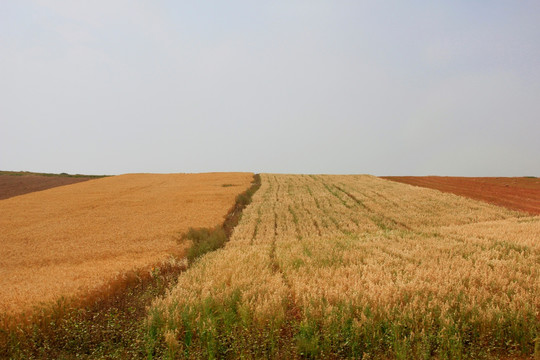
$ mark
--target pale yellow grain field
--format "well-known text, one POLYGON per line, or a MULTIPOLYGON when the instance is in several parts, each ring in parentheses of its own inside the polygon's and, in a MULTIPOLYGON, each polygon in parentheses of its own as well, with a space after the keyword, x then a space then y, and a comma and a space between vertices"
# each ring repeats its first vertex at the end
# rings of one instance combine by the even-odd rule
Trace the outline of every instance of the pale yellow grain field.
MULTIPOLYGON (((455 319, 455 311, 466 314, 473 327, 488 324, 494 328, 503 315, 518 317, 536 314, 530 321, 540 320, 540 216, 530 216, 485 203, 434 190, 397 183, 370 176, 319 176, 263 174, 261 187, 245 210, 242 219, 225 248, 208 255, 180 276, 178 285, 165 297, 155 303, 155 310, 178 325, 182 310, 200 308, 201 299, 209 298, 226 303, 234 293, 241 294, 241 306, 248 309, 254 319, 277 322, 285 318, 292 307, 300 310, 300 322, 307 324, 308 317, 324 324, 336 321, 334 307, 348 305, 384 316, 409 316, 415 319, 455 319)), ((352 322, 361 328, 364 315, 359 314, 352 322)), ((425 331, 422 322, 415 331, 425 331)))
POLYGON ((53 301, 61 296, 72 296, 80 294, 99 286, 119 273, 164 261, 170 254, 179 252, 182 246, 177 243, 178 236, 190 227, 208 227, 220 224, 229 209, 234 205, 235 197, 247 189, 253 177, 252 173, 210 173, 206 174, 132 174, 103 178, 28 194, 0 201, 0 312, 12 313, 27 310, 41 302, 53 301))

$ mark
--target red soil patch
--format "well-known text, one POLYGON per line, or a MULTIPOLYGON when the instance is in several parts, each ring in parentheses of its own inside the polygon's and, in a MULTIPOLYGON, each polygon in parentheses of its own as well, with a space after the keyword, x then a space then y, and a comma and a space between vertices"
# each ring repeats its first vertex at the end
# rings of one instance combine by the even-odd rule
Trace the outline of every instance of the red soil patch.
POLYGON ((0 174, 0 200, 5 199, 24 194, 70 184, 77 183, 93 179, 95 177, 69 177, 57 176, 27 175, 6 175, 0 174))
POLYGON ((391 176, 387 177, 382 177, 385 179, 438 190, 448 192, 505 207, 515 210, 524 211, 536 215, 540 214, 540 178, 510 177, 451 177, 429 176, 418 177, 414 176, 391 176))

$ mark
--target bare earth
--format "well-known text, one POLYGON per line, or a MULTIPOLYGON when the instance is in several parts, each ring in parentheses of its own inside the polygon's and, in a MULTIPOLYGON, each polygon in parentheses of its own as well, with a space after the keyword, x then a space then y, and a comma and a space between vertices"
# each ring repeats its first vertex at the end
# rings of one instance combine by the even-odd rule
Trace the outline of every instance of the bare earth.
POLYGON ((390 176, 382 178, 412 185, 424 187, 452 193, 512 209, 527 212, 531 214, 540 214, 540 178, 512 177, 451 177, 429 176, 415 177, 417 176, 390 176))
POLYGON ((253 177, 252 173, 209 173, 204 174, 132 174, 102 178, 32 193, 0 201, 0 300, 0 312, 14 313, 27 310, 38 303, 54 301, 61 296, 75 296, 96 288, 120 273, 164 261, 171 253, 178 252, 180 247, 176 240, 190 227, 206 227, 220 224, 228 211, 234 204, 236 196, 247 189, 253 177), (236 186, 222 186, 229 183, 236 186))
POLYGON ((87 181, 93 179, 92 177, 67 177, 55 176, 27 175, 17 176, 0 174, 0 200, 10 198, 16 196, 33 192, 45 190, 51 188, 87 181))

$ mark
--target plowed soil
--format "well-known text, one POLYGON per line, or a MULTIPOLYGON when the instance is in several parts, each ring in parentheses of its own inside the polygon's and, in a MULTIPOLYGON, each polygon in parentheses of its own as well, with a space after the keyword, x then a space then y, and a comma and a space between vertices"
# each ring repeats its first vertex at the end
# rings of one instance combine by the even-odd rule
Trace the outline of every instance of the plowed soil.
POLYGON ((0 174, 0 200, 5 199, 20 195, 52 188, 86 181, 93 179, 93 177, 73 177, 51 176, 33 175, 35 174, 25 175, 6 175, 0 174))
POLYGON ((391 176, 382 178, 412 185, 424 187, 452 193, 512 209, 527 212, 531 214, 540 214, 540 178, 514 177, 450 177, 428 176, 417 177, 415 176, 391 176))
POLYGON ((0 200, 0 312, 15 313, 27 310, 42 302, 48 303, 62 297, 83 295, 102 285, 117 275, 133 269, 139 269, 167 260, 171 253, 178 253, 185 246, 177 242, 181 234, 191 227, 211 227, 222 223, 229 209, 234 205, 236 196, 247 189, 254 176, 250 173, 211 173, 207 174, 135 174, 107 177, 0 200))

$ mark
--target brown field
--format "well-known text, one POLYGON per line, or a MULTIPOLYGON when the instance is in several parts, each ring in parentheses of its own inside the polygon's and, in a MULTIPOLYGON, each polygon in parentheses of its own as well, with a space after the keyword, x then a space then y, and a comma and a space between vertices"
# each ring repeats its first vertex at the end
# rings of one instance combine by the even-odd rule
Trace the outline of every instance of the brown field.
POLYGON ((16 196, 33 192, 40 191, 60 186, 72 184, 87 181, 93 179, 93 177, 75 177, 53 176, 47 176, 34 174, 30 173, 31 174, 15 173, 18 175, 0 173, 0 200, 7 199, 16 196))
POLYGON ((210 227, 222 222, 227 212, 234 204, 235 197, 248 187, 253 177, 252 173, 210 173, 206 174, 131 174, 98 179, 19 196, 0 201, 0 308, 0 312, 14 313, 27 310, 40 303, 53 301, 61 296, 74 296, 82 294, 101 285, 119 273, 165 261, 169 255, 182 250, 177 242, 178 236, 190 227, 210 227))
POLYGON ((391 176, 387 177, 382 177, 385 179, 438 190, 448 192, 467 197, 516 210, 523 211, 533 214, 540 214, 540 179, 529 177, 468 177, 412 176, 391 176))

